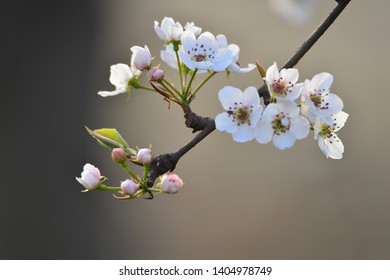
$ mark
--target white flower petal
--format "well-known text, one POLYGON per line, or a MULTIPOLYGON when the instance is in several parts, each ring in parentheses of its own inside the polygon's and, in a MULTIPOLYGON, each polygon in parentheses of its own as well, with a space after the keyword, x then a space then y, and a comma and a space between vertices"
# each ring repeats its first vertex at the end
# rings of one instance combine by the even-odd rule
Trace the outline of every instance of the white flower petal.
POLYGON ((317 74, 313 77, 310 83, 310 92, 329 91, 330 87, 333 82, 333 76, 330 74, 325 72, 317 74))
POLYGON ((215 121, 216 129, 220 131, 225 131, 229 133, 233 133, 237 131, 237 124, 234 122, 232 117, 229 117, 228 113, 224 112, 222 113, 221 113, 216 116, 215 121))
POLYGON ((294 84, 298 81, 299 75, 299 73, 297 69, 293 68, 288 68, 290 69, 284 69, 280 70, 280 76, 286 84, 290 84, 288 83, 294 84))
POLYGON ((335 127, 334 132, 336 132, 340 130, 345 124, 345 123, 349 116, 350 115, 342 111, 334 115, 332 115, 334 122, 335 127))
POLYGON ((281 150, 288 149, 286 148, 290 148, 294 145, 295 141, 295 138, 293 134, 289 131, 284 132, 286 133, 274 134, 273 139, 273 144, 278 148, 281 150))
POLYGON ((299 113, 299 108, 296 103, 293 102, 288 100, 278 101, 277 106, 279 107, 279 111, 285 115, 290 117, 292 118, 298 115, 299 113))
POLYGON ((308 120, 302 116, 298 115, 290 120, 290 127, 289 129, 296 139, 302 139, 307 137, 310 131, 310 124, 308 120))
POLYGON ((218 47, 221 48, 227 48, 228 46, 227 39, 225 35, 221 34, 220 34, 216 36, 216 40, 218 44, 218 47))
POLYGON ((274 62, 274 64, 269 67, 266 72, 266 81, 270 84, 272 84, 275 80, 279 80, 280 77, 279 70, 278 70, 276 62, 274 62))
POLYGON ((239 127, 238 125, 236 132, 232 133, 233 140, 240 143, 247 142, 253 139, 254 139, 254 129, 249 127, 248 125, 240 125, 239 127))
POLYGON ((340 97, 333 93, 326 93, 322 95, 323 97, 322 107, 326 107, 325 106, 329 109, 324 109, 320 111, 322 111, 328 115, 335 114, 339 112, 343 109, 343 102, 340 97))
POLYGON ((219 72, 225 70, 233 61, 233 55, 231 51, 227 48, 223 48, 225 49, 219 49, 218 53, 215 55, 214 59, 212 59, 213 66, 211 67, 213 71, 219 72))
POLYGON ((244 104, 247 106, 259 106, 260 104, 260 100, 258 92, 256 88, 252 86, 250 86, 243 91, 243 96, 244 104))
POLYGON ((240 89, 230 86, 225 86, 225 87, 221 89, 218 93, 218 98, 222 105, 225 110, 232 110, 232 106, 240 104, 241 101, 242 103, 243 95, 243 94, 240 89))
POLYGON ((262 122, 262 118, 255 130, 254 134, 257 141, 258 142, 262 144, 264 144, 269 142, 272 140, 274 132, 274 130, 271 123, 267 122, 262 122))
POLYGON ((294 101, 295 100, 299 97, 302 91, 304 86, 303 83, 297 83, 299 84, 294 84, 294 86, 288 88, 291 90, 289 91, 285 99, 288 100, 294 101))
POLYGON ((109 97, 118 95, 122 93, 125 93, 127 89, 119 88, 113 91, 99 91, 98 94, 103 97, 109 97))
POLYGON ((110 77, 109 79, 111 83, 117 87, 124 88, 126 88, 128 81, 133 77, 133 73, 131 70, 129 65, 120 63, 119 64, 113 65, 110 68, 110 77))
POLYGON ((301 103, 301 112, 304 116, 308 118, 308 119, 311 123, 315 123, 317 116, 318 115, 314 114, 306 102, 302 102, 304 103, 301 103))

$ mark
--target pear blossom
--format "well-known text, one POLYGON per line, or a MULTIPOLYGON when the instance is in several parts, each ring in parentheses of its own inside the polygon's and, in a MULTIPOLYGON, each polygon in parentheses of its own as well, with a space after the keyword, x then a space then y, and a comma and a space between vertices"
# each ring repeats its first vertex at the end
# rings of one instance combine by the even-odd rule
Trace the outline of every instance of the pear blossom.
POLYGON ((314 139, 318 139, 318 144, 321 150, 327 158, 340 159, 342 158, 344 150, 344 145, 336 134, 344 125, 349 115, 342 111, 331 116, 333 120, 333 124, 330 126, 321 121, 320 117, 317 117, 314 127, 314 139))
POLYGON ((330 126, 333 124, 332 114, 335 114, 341 111, 343 107, 343 103, 341 99, 335 94, 330 92, 330 87, 333 81, 333 76, 328 73, 324 72, 314 76, 311 81, 307 79, 304 83, 304 86, 301 97, 302 101, 301 108, 302 114, 304 115, 313 123, 315 122, 317 116, 325 123, 330 126))
POLYGON ((172 194, 177 192, 183 185, 184 184, 182 180, 178 175, 174 174, 164 174, 161 179, 161 188, 164 193, 167 193, 172 194))
POLYGON ((231 72, 238 73, 246 73, 251 71, 256 68, 256 64, 250 64, 245 68, 240 68, 240 65, 238 61, 239 59, 239 55, 240 49, 238 45, 234 44, 229 44, 228 46, 227 40, 225 35, 221 34, 220 34, 216 36, 216 39, 220 48, 225 48, 227 47, 231 51, 233 55, 233 59, 232 63, 228 66, 227 70, 231 72))
POLYGON ((109 81, 117 88, 113 91, 100 91, 97 93, 103 97, 112 96, 127 92, 129 89, 129 81, 133 79, 136 79, 141 73, 140 71, 125 64, 119 63, 120 64, 112 65, 110 68, 110 76, 109 81))
POLYGON ((140 149, 137 154, 137 160, 142 163, 147 164, 145 163, 150 163, 152 159, 152 152, 151 150, 147 148, 142 148, 144 149, 140 149))
POLYGON ((160 69, 156 66, 155 66, 148 71, 147 76, 151 81, 158 81, 164 78, 164 71, 160 69))
POLYGON ((88 163, 84 165, 83 170, 81 174, 81 177, 76 177, 76 180, 81 184, 88 190, 93 190, 97 188, 100 183, 101 179, 100 180, 101 175, 100 170, 93 165, 92 165, 88 163))
POLYGON ((267 69, 266 74, 265 80, 267 84, 271 97, 280 100, 288 100, 293 101, 297 99, 301 93, 303 87, 303 83, 297 83, 299 76, 298 70, 294 68, 284 69, 279 70, 275 61, 274 64, 267 69))
POLYGON ((311 19, 312 19, 316 8, 318 6, 319 0, 269 0, 271 7, 272 11, 277 15, 283 18, 289 23, 297 26, 302 25, 306 23, 311 19))
POLYGON ((154 22, 154 29, 156 33, 159 37, 162 40, 166 42, 174 40, 175 41, 179 41, 181 35, 183 31, 183 29, 182 25, 178 22, 174 22, 173 18, 169 17, 165 17, 162 21, 160 26, 159 27, 159 22, 155 21, 154 22))
POLYGON ((218 43, 214 35, 209 32, 204 32, 197 38, 192 30, 187 30, 182 33, 181 39, 183 47, 178 52, 181 60, 189 69, 194 70, 196 69, 201 70, 213 70, 218 72, 226 69, 233 61, 233 52, 226 47, 219 47, 218 43))
POLYGON ((272 140, 274 145, 281 150, 292 147, 297 139, 301 139, 306 138, 310 130, 310 124, 307 119, 299 114, 299 108, 294 102, 288 101, 281 101, 281 102, 269 104, 265 109, 261 118, 255 130, 255 137, 258 142, 264 144, 269 142, 272 140))
MULTIPOLYGON (((166 63, 172 68, 178 71, 178 66, 176 54, 174 50, 174 48, 172 44, 168 44, 170 45, 166 45, 165 49, 161 50, 160 55, 162 60, 166 63)), ((197 74, 200 74, 207 73, 207 70, 199 70, 198 69, 197 74)), ((183 47, 181 44, 179 47, 179 52, 183 47)))
POLYGON ((145 44, 145 48, 143 48, 138 46, 134 46, 129 49, 132 51, 131 63, 131 66, 141 71, 150 68, 152 56, 147 46, 145 44))
POLYGON ((132 180, 128 179, 126 179, 126 180, 122 182, 120 186, 123 193, 132 195, 132 194, 136 193, 139 188, 139 185, 132 180))
POLYGON ((226 86, 218 92, 218 98, 226 112, 218 114, 215 119, 216 129, 220 131, 225 131, 232 134, 233 140, 237 142, 246 142, 252 140, 254 137, 254 130, 261 116, 263 107, 260 103, 259 96, 256 87, 249 87, 242 92, 240 89, 230 86, 226 86))

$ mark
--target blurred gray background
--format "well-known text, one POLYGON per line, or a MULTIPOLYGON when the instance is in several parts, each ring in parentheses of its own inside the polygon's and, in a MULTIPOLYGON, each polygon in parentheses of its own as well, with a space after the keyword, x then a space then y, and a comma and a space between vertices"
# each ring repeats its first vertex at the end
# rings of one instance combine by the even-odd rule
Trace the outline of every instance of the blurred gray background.
MULTIPOLYGON (((154 34, 153 23, 169 16, 182 23, 193 21, 205 31, 226 35, 230 43, 237 43, 241 49, 240 61, 243 66, 258 59, 266 68, 275 61, 281 66, 337 4, 332 0, 321 1, 311 21, 301 26, 292 26, 271 12, 267 1, 252 0, 238 1, 151 1, 100 1, 10 1, 3 3, 1 20, 4 31, 2 43, 1 128, 0 258, 5 259, 390 259, 390 198, 389 93, 387 87, 390 40, 388 31, 390 2, 383 0, 369 1, 353 0, 331 28, 299 63, 300 82, 324 70, 335 75, 332 90, 344 100, 345 111, 351 115, 339 135, 345 145, 344 159, 338 161, 324 158, 312 136, 300 141, 290 150, 280 151, 271 144, 261 145, 254 141, 243 144, 234 143, 229 134, 215 131, 181 160, 175 171, 185 180, 185 187, 177 195, 160 195, 153 200, 115 201, 108 192, 81 193, 82 187, 76 180, 86 162, 97 165, 113 186, 126 178, 126 174, 112 162, 109 152, 94 141, 85 131, 84 125, 94 128, 116 127, 132 146, 147 147, 151 142, 155 154, 175 151, 194 136, 185 128, 182 113, 176 105, 169 110, 159 95, 134 90, 129 100, 123 95, 104 99, 95 92, 114 88, 108 81, 110 64, 129 63, 132 45, 148 46, 158 62, 162 41, 154 34)), ((227 81, 223 73, 210 81, 198 95, 192 106, 194 111, 201 115, 213 117, 223 110, 217 99, 217 91, 227 84, 241 88, 261 85, 258 73, 254 71, 245 75, 231 74, 227 81)))

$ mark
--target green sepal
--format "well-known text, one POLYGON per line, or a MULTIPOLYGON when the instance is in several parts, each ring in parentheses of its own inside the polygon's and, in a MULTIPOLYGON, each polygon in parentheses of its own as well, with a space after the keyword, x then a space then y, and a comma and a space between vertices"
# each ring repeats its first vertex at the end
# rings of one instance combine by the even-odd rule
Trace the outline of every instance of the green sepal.
POLYGON ((111 150, 115 148, 128 148, 128 144, 126 142, 116 129, 105 128, 101 129, 92 130, 85 126, 85 127, 89 134, 93 137, 103 146, 111 150))

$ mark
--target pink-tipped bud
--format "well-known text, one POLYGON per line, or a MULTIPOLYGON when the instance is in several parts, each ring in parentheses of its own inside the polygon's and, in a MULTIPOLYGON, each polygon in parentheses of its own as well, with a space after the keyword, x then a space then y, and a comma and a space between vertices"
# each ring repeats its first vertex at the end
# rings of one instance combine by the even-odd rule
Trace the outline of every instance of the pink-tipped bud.
POLYGON ((114 162, 119 163, 124 163, 126 160, 126 156, 125 152, 123 148, 114 148, 112 151, 111 155, 114 162))
POLYGON ((174 193, 176 193, 183 185, 184 184, 182 180, 178 175, 174 174, 166 174, 162 176, 161 181, 161 187, 163 192, 171 194, 174 193))
POLYGON ((145 164, 150 163, 152 159, 152 152, 151 150, 147 148, 142 148, 144 149, 140 149, 137 154, 137 160, 142 163, 145 164))
POLYGON ((133 181, 129 179, 127 179, 121 183, 121 189, 125 194, 129 194, 131 195, 135 193, 139 189, 139 185, 133 181))
POLYGON ((147 74, 148 78, 152 81, 158 81, 164 78, 164 71, 160 69, 156 66, 149 70, 147 74))

